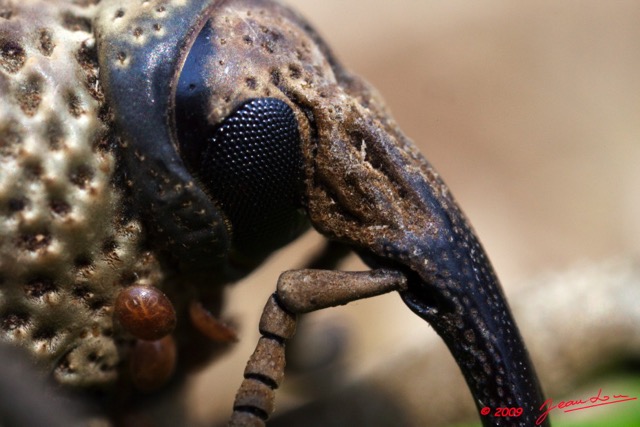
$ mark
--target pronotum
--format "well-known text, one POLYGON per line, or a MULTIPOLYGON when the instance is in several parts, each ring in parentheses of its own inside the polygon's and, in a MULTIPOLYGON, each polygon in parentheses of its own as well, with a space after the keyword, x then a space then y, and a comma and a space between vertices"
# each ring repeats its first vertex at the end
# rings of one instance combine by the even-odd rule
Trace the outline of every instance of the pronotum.
POLYGON ((344 69, 309 23, 285 5, 269 0, 201 1, 1 1, 0 10, 0 324, 2 340, 26 349, 35 365, 65 387, 78 390, 154 390, 204 360, 216 348, 236 340, 234 329, 219 319, 223 288, 251 272, 272 252, 297 237, 308 226, 358 253, 373 270, 353 273, 307 269, 283 273, 259 324, 262 336, 249 363, 233 409, 232 425, 262 425, 273 410, 274 392, 283 378, 285 344, 293 335, 298 314, 396 290, 409 308, 429 323, 443 339, 463 372, 477 407, 522 407, 521 417, 482 418, 486 425, 532 425, 544 396, 493 269, 475 235, 440 177, 394 122, 379 95, 365 82, 344 69))

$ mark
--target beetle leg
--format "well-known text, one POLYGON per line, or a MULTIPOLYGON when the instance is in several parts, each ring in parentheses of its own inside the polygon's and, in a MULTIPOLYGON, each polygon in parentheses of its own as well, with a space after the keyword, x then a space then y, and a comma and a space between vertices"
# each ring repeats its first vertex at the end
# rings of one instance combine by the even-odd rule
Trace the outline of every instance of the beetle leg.
POLYGON ((394 291, 401 291, 407 289, 407 280, 402 273, 392 270, 381 269, 362 272, 348 272, 306 269, 283 272, 278 281, 277 290, 267 302, 260 321, 259 330, 262 335, 255 350, 248 363, 244 373, 245 378, 236 396, 233 415, 229 426, 262 426, 274 409, 274 390, 279 387, 284 375, 285 361, 285 343, 295 335, 297 315, 349 303, 356 300, 375 296, 394 291))
POLYGON ((215 317, 210 311, 206 309, 200 301, 193 300, 189 306, 189 314, 192 325, 200 332, 214 342, 223 343, 232 343, 238 340, 236 330, 231 326, 225 322, 215 317))

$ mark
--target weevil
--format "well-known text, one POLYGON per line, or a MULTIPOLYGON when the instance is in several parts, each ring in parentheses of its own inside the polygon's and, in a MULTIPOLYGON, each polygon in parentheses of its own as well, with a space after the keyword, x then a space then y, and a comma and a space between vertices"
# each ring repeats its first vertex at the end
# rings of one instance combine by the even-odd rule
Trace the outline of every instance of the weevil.
POLYGON ((372 269, 368 271, 298 270, 283 273, 261 319, 261 337, 233 407, 232 425, 263 425, 274 408, 274 392, 283 378, 285 342, 293 336, 297 314, 394 291, 443 338, 465 377, 478 408, 518 407, 524 411, 518 418, 481 417, 485 425, 532 425, 544 399, 536 375, 491 264, 469 224, 439 175, 393 121, 380 96, 366 82, 344 69, 312 26, 293 10, 274 0, 164 0, 40 1, 0 2, 0 267, 0 321, 2 340, 27 349, 38 367, 64 386, 78 390, 134 386, 143 391, 160 388, 186 366, 197 366, 213 344, 230 343, 236 338, 233 329, 219 319, 223 288, 251 272, 275 250, 298 237, 310 224, 328 239, 350 246, 372 269))

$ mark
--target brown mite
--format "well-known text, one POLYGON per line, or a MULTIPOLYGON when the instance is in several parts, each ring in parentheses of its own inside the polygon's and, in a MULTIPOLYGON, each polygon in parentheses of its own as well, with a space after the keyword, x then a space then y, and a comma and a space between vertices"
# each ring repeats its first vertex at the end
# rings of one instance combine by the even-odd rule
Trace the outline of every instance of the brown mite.
POLYGON ((116 299, 114 313, 115 318, 125 330, 141 340, 154 341, 164 337, 174 330, 176 323, 176 314, 173 305, 166 295, 156 288, 144 286, 132 286, 121 291, 116 299))
POLYGON ((130 359, 130 369, 132 380, 138 390, 148 392, 156 390, 163 386, 172 376, 175 370, 176 364, 176 345, 173 336, 169 335, 159 340, 153 341, 137 340, 130 359))

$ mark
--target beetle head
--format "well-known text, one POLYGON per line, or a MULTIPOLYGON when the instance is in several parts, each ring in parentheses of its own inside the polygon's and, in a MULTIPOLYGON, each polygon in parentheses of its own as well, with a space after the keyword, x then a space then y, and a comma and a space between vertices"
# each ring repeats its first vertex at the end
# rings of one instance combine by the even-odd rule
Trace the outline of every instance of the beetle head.
MULTIPOLYGON (((188 26, 176 19, 173 26, 180 41, 178 55, 166 65, 155 59, 169 44, 130 58, 130 62, 140 61, 143 75, 171 78, 168 88, 165 82, 152 84, 140 105, 156 108, 156 101, 165 108, 155 114, 153 123, 132 123, 132 118, 147 110, 137 107, 122 126, 137 149, 146 148, 143 158, 153 158, 155 173, 146 172, 142 198, 157 204, 160 199, 177 208, 178 227, 167 221, 155 227, 173 240, 185 258, 199 259, 204 247, 224 258, 234 246, 248 252, 245 225, 260 229, 263 223, 238 219, 242 210, 223 197, 216 181, 226 176, 201 170, 212 167, 214 158, 200 161, 200 155, 219 156, 219 150, 211 149, 209 144, 246 135, 231 130, 233 120, 247 123, 242 114, 258 114, 257 100, 263 100, 286 129, 297 123, 297 133, 280 139, 298 153, 285 162, 288 177, 282 181, 288 195, 277 201, 275 211, 267 202, 251 213, 252 217, 264 209, 267 218, 284 214, 284 219, 258 252, 258 260, 277 245, 294 236, 300 230, 293 218, 298 205, 303 207, 312 225, 326 236, 349 244, 371 264, 391 266, 404 272, 411 280, 403 298, 409 307, 433 326, 449 347, 471 388, 478 407, 522 406, 528 415, 522 418, 523 425, 529 424, 542 398, 530 361, 499 284, 479 242, 442 180, 411 142, 399 130, 377 93, 361 80, 343 69, 311 27, 295 13, 276 2, 253 0, 211 2, 188 26), (158 139, 168 142, 159 149, 149 149, 143 139, 161 132, 158 139), (188 201, 175 195, 163 198, 177 184, 188 191, 188 201), (206 184, 203 190, 191 190, 201 180, 206 184)), ((119 81, 117 63, 114 69, 106 72, 108 81, 119 81)), ((115 95, 125 96, 135 82, 127 81, 115 95)), ((121 75, 136 77, 129 69, 121 75)), ((134 159, 132 171, 142 162, 134 159)), ((242 149, 232 159, 246 155, 242 149)), ((224 172, 229 165, 215 166, 224 172)))

